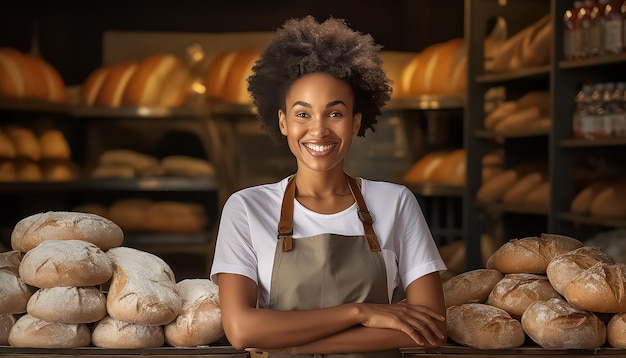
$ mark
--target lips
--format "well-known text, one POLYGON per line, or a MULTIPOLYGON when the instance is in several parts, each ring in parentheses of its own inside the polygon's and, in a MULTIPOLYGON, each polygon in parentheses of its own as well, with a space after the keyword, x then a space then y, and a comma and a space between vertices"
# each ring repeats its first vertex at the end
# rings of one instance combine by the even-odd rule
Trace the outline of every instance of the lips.
POLYGON ((303 145, 311 155, 318 156, 324 155, 325 154, 329 152, 337 145, 336 143, 328 144, 319 144, 307 143, 303 143, 303 145))

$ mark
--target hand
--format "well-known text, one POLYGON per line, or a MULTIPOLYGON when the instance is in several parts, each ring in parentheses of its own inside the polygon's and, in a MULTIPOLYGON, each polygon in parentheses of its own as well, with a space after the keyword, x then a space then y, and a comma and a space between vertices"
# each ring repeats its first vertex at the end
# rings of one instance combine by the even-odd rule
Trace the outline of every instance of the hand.
POLYGON ((441 322, 446 321, 444 317, 427 306, 412 305, 405 302, 395 304, 370 304, 366 303, 356 304, 363 326, 374 328, 386 328, 399 330, 407 334, 419 345, 425 345, 424 338, 432 345, 439 345, 446 338, 436 322, 441 322))

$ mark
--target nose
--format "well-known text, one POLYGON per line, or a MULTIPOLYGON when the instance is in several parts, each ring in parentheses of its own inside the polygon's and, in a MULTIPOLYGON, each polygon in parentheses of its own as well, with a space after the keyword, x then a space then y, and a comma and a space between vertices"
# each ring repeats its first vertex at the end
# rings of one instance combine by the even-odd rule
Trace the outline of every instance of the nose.
POLYGON ((313 118, 311 122, 311 126, 309 130, 310 134, 316 137, 323 137, 327 135, 328 135, 329 131, 327 124, 326 118, 322 116, 317 116, 313 118))

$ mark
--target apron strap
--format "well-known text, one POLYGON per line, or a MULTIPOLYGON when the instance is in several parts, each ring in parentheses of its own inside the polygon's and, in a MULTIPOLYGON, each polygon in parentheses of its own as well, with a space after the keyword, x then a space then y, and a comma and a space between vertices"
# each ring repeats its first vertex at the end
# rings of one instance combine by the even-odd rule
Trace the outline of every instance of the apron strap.
POLYGON ((283 238, 282 252, 292 251, 293 246, 293 203, 295 199, 295 191, 296 187, 294 179, 296 175, 292 175, 288 180, 284 195, 283 201, 282 202, 280 220, 278 226, 278 239, 283 238))
MULTIPOLYGON (((282 250, 284 252, 293 250, 293 203, 295 199, 295 193, 296 187, 294 179, 296 175, 292 175, 288 180, 283 199, 281 209, 281 214, 278 226, 278 239, 283 239, 282 250)), ((363 224, 366 238, 371 251, 376 252, 381 251, 380 245, 376 234, 373 227, 373 219, 366 205, 359 186, 356 179, 346 174, 346 178, 351 192, 357 204, 359 218, 363 224)))
POLYGON ((365 233, 370 249, 370 251, 374 252, 381 251, 380 245, 374 230, 373 225, 373 219, 367 207, 356 179, 346 174, 346 176, 350 189, 358 207, 358 214, 359 218, 363 224, 365 233))

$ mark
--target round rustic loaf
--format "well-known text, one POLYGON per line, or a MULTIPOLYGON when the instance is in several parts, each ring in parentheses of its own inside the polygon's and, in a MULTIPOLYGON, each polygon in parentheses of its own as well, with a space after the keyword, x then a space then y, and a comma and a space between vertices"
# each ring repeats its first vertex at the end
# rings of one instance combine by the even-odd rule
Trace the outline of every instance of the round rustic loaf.
POLYGON ((520 239, 512 239, 504 244, 490 256, 486 264, 486 268, 495 269, 503 273, 524 273, 545 274, 549 262, 554 258, 562 254, 584 246, 582 242, 578 240, 564 235, 548 234, 543 234, 539 237, 528 237, 520 239))
POLYGON ((93 214, 63 211, 50 211, 32 215, 20 220, 15 226, 11 235, 11 244, 14 250, 26 252, 45 241, 56 240, 80 240, 90 242, 104 250, 122 245, 124 235, 120 227, 108 219, 93 214))
POLYGON ((26 306, 29 299, 35 290, 28 286, 19 276, 19 267, 22 257, 21 253, 16 250, 0 253, 0 314, 17 314, 26 312, 26 306))
POLYGON ((455 306, 467 303, 484 303, 488 297, 493 288, 504 276, 501 272, 491 269, 474 269, 476 270, 467 271, 452 277, 442 283, 446 307, 455 306))
POLYGON ((607 325, 607 339, 610 345, 615 348, 626 348, 626 313, 622 312, 612 316, 607 325))
POLYGON ((502 309, 509 313, 513 318, 519 319, 530 304, 536 301, 544 301, 553 298, 561 298, 560 294, 552 287, 546 276, 533 274, 507 274, 504 278, 497 283, 489 295, 486 302, 488 304, 502 309))
POLYGON ((558 298, 554 298, 547 301, 536 301, 529 306, 522 316, 521 323, 524 330, 531 339, 542 347, 548 349, 592 349, 601 347, 606 341, 606 325, 592 312, 577 309, 566 301, 558 298))
POLYGON ((149 326, 121 321, 107 316, 96 323, 92 333, 92 342, 94 346, 104 348, 155 348, 164 345, 164 338, 163 327, 158 325, 149 326))
POLYGON ((599 262, 581 273, 564 287, 564 296, 568 302, 577 308, 594 312, 611 313, 626 312, 626 264, 612 264, 599 262))
POLYGON ((48 322, 38 319, 27 314, 20 317, 11 329, 8 340, 10 345, 16 347, 47 348, 75 348, 88 346, 91 342, 91 333, 86 324, 72 324, 48 322))
POLYGON ((182 307, 182 300, 176 286, 175 276, 168 264, 156 255, 129 247, 119 247, 108 250, 107 254, 113 263, 114 270, 107 296, 107 311, 110 316, 121 321, 147 325, 163 325, 172 321, 180 314, 182 307))
POLYGON ((113 269, 112 263, 104 251, 92 243, 79 240, 54 240, 43 242, 25 254, 20 265, 19 273, 24 282, 37 288, 49 288, 63 286, 72 286, 77 287, 98 285, 106 282, 112 277, 113 269))
POLYGON ((0 314, 0 346, 4 345, 8 345, 8 339, 11 329, 16 321, 16 316, 12 314, 0 314))
POLYGON ((553 288, 562 295, 564 294, 564 287, 578 275, 592 266, 600 262, 613 263, 616 261, 611 256, 599 247, 589 246, 582 247, 568 252, 554 258, 548 265, 546 270, 546 274, 553 288))
POLYGON ((525 340, 525 334, 519 321, 514 319, 505 311, 499 308, 485 304, 475 303, 471 303, 458 306, 452 306, 447 309, 447 329, 449 338, 458 343, 470 347, 480 349, 509 349, 521 346, 525 340))
POLYGON ((49 322, 72 323, 89 323, 97 321, 106 316, 106 299, 103 293, 97 287, 55 287, 39 289, 28 301, 27 312, 32 316, 49 322))
POLYGON ((186 279, 177 283, 176 286, 181 296, 183 304, 181 314, 173 321, 168 324, 164 328, 165 338, 167 343, 173 346, 180 347, 190 347, 204 345, 212 343, 224 336, 224 332, 221 319, 221 311, 219 305, 219 290, 217 285, 208 279, 186 279))

